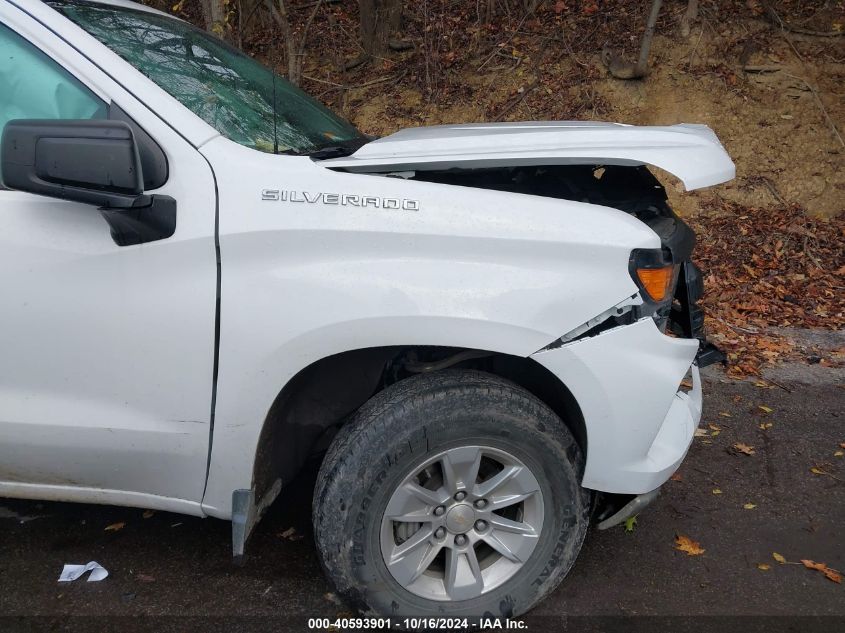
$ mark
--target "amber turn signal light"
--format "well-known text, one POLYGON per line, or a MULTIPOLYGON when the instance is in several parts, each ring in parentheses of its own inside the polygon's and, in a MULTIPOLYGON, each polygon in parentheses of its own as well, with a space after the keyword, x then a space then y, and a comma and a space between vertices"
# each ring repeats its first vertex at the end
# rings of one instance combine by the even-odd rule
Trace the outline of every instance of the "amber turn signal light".
POLYGON ((668 298, 671 288, 673 279, 674 267, 670 265, 658 268, 637 268, 636 271, 637 276, 643 288, 652 300, 659 303, 668 298))

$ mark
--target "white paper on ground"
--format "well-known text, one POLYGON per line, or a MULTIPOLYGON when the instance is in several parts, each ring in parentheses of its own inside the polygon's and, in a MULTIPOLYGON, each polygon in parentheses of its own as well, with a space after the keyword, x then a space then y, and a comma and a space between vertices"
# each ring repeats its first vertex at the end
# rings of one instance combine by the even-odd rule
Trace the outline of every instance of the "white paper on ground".
POLYGON ((108 575, 108 571, 95 561, 92 561, 85 565, 65 564, 58 580, 60 582, 68 582, 76 580, 87 572, 91 572, 88 578, 88 582, 94 582, 104 580, 108 575))

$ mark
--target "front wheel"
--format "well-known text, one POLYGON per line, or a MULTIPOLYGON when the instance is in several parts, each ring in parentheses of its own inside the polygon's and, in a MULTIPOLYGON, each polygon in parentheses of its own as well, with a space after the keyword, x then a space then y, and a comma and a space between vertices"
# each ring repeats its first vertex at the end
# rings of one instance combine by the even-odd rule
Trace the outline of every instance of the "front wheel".
POLYGON ((574 563, 588 527, 590 494, 579 486, 584 457, 570 432, 553 411, 522 388, 498 377, 474 371, 453 370, 409 378, 382 391, 365 404, 336 437, 319 472, 314 501, 315 536, 324 566, 340 593, 364 612, 388 616, 509 617, 524 613, 558 585, 574 563))

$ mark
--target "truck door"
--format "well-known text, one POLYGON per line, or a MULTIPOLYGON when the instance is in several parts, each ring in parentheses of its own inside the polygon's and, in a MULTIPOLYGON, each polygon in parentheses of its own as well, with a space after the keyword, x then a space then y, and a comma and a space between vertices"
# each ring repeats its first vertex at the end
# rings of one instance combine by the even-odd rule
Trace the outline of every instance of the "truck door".
POLYGON ((145 164, 158 166, 143 175, 155 192, 176 200, 176 231, 170 238, 122 247, 113 240, 107 223, 97 207, 0 188, 0 496, 96 502, 155 507, 199 514, 208 458, 214 367, 217 266, 214 236, 216 196, 213 175, 207 161, 177 132, 66 43, 23 12, 0 0, 0 128, 13 119, 122 118, 147 140, 145 164))

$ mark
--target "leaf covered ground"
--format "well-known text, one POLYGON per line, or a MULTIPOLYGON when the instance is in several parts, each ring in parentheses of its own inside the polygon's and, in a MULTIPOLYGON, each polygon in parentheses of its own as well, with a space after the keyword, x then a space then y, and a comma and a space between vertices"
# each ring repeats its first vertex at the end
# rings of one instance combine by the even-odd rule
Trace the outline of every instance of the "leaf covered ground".
POLYGON ((840 330, 845 326, 845 217, 826 219, 810 216, 798 206, 745 207, 724 201, 718 208, 705 209, 689 219, 698 236, 695 259, 706 272, 704 305, 709 335, 729 356, 728 373, 735 376, 759 374, 764 365, 788 359, 827 366, 841 366, 845 360, 845 348, 823 351, 798 344, 783 330, 793 328, 816 328, 840 330))

